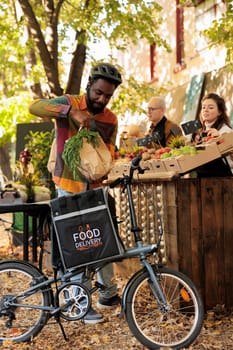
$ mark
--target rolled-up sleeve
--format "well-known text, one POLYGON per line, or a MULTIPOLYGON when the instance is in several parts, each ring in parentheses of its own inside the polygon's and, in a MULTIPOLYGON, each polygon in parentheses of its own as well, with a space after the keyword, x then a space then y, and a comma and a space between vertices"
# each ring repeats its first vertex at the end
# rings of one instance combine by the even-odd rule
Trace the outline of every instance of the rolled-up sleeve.
POLYGON ((29 112, 34 115, 38 116, 42 118, 67 118, 69 112, 71 108, 71 107, 68 100, 65 96, 62 96, 57 98, 49 100, 47 99, 39 99, 32 102, 29 106, 29 112))

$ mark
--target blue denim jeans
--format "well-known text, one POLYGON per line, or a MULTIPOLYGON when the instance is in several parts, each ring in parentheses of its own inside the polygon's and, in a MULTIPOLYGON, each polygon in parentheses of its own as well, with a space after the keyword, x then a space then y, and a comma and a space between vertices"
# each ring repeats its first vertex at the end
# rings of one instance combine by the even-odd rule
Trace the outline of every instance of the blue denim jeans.
MULTIPOLYGON (((116 284, 112 282, 112 280, 114 276, 113 268, 113 264, 109 262, 109 264, 102 268, 97 274, 97 281, 102 284, 106 287, 106 289, 100 291, 100 296, 101 296, 108 299, 116 295, 117 293, 117 286, 116 284)), ((57 188, 58 197, 71 195, 74 193, 68 192, 60 188, 57 188)), ((82 282, 83 274, 81 273, 72 278, 73 281, 82 282)), ((90 289, 91 287, 91 280, 90 280, 85 283, 85 285, 90 289)))

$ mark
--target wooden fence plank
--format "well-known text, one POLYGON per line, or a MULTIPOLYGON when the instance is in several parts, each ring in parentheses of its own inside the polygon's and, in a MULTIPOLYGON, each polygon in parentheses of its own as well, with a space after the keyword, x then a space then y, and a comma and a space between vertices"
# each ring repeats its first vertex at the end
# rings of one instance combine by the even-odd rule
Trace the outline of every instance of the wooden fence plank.
POLYGON ((233 216, 232 218, 233 212, 233 181, 229 178, 225 178, 223 181, 223 192, 222 190, 223 198, 223 214, 224 232, 223 236, 224 242, 224 258, 223 265, 224 263, 225 289, 225 298, 224 302, 227 306, 232 307, 233 305, 233 280, 232 276, 233 268, 233 216))
POLYGON ((206 179, 202 179, 201 182, 202 219, 203 239, 204 264, 205 286, 205 301, 206 309, 216 305, 216 301, 220 304, 224 304, 225 299, 224 276, 224 243, 223 236, 224 232, 223 219, 223 215, 224 207, 223 209, 222 186, 223 182, 219 179, 210 178, 206 179))
POLYGON ((178 269, 179 265, 177 250, 178 250, 177 243, 177 213, 176 190, 176 184, 173 182, 165 182, 162 184, 163 192, 163 199, 164 205, 163 212, 164 234, 166 245, 167 265, 173 268, 178 269))
POLYGON ((203 283, 204 279, 203 268, 202 235, 201 224, 200 186, 200 182, 196 179, 181 179, 177 181, 177 201, 178 205, 177 209, 178 241, 178 252, 180 259, 179 269, 188 275, 193 281, 198 288, 201 294, 204 296, 204 288, 203 283))
POLYGON ((194 282, 202 293, 204 293, 203 280, 204 282, 203 265, 204 261, 203 260, 203 253, 202 230, 202 209, 200 205, 201 190, 200 183, 197 179, 196 181, 190 181, 190 206, 191 228, 191 245, 192 267, 192 278, 194 282))
POLYGON ((192 273, 191 264, 191 228, 190 205, 190 182, 187 178, 185 181, 177 181, 177 217, 178 235, 177 240, 178 238, 178 247, 179 263, 179 267, 181 271, 182 271, 191 277, 192 273))

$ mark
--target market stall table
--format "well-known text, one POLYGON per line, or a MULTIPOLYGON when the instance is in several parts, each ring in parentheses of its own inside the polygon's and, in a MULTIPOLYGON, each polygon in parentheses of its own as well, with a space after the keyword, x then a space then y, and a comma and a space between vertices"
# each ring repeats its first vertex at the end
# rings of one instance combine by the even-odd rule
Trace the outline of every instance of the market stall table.
MULTIPOLYGON (((223 305, 228 308, 233 308, 233 297, 232 293, 233 285, 232 275, 233 255, 232 235, 233 231, 232 224, 233 198, 233 176, 194 178, 195 172, 200 166, 205 165, 215 160, 227 157, 233 153, 233 132, 221 135, 210 142, 198 146, 195 152, 188 154, 177 154, 168 152, 168 157, 162 158, 145 157, 140 163, 140 167, 148 170, 143 174, 135 174, 132 190, 139 226, 142 230, 141 234, 144 243, 156 242, 161 226, 164 234, 159 253, 155 258, 160 260, 161 262, 184 273, 190 277, 201 293, 206 310, 211 309, 217 305, 223 305)), ((117 216, 120 222, 120 235, 127 249, 133 246, 130 222, 130 213, 125 192, 120 188, 114 188, 116 203, 117 216)), ((123 158, 115 161, 106 183, 107 185, 119 177, 130 175, 131 160, 123 158)), ((134 272, 132 263, 128 266, 122 266, 126 275, 134 272)))
POLYGON ((36 202, 34 203, 18 203, 14 204, 12 203, 8 203, 0 204, 0 214, 22 212, 23 214, 23 228, 24 226, 23 235, 23 259, 28 262, 29 258, 29 217, 31 216, 33 221, 32 244, 32 256, 33 262, 37 262, 37 240, 38 236, 43 238, 44 232, 44 225, 46 221, 50 215, 50 209, 49 202, 36 202), (38 222, 38 227, 37 225, 38 222))

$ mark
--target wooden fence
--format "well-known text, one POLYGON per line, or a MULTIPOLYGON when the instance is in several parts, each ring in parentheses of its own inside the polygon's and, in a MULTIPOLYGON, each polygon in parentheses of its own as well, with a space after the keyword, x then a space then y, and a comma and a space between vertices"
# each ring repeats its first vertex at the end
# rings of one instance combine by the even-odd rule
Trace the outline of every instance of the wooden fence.
POLYGON ((228 307, 233 307, 233 201, 233 178, 209 178, 199 180, 195 179, 191 180, 184 179, 176 182, 177 200, 177 240, 179 269, 188 274, 199 288, 203 296, 204 302, 207 309, 219 304, 224 304, 228 307))
MULTIPOLYGON (((157 213, 162 204, 162 214, 164 226, 165 240, 161 256, 167 265, 186 273, 195 283, 202 295, 206 310, 218 304, 223 304, 227 307, 233 307, 233 206, 233 178, 184 179, 180 178, 172 181, 163 181, 153 180, 136 184, 134 190, 134 200, 137 205, 139 223, 145 232, 150 232, 150 237, 144 236, 145 241, 154 241, 159 233, 156 227, 157 213), (151 209, 152 202, 154 215, 152 220, 151 209), (159 195, 162 187, 162 197, 159 195)), ((127 220, 128 215, 124 202, 124 198, 120 198, 118 208, 119 216, 124 218, 120 232, 124 242, 127 246, 131 246, 130 237, 130 226, 127 220)))

